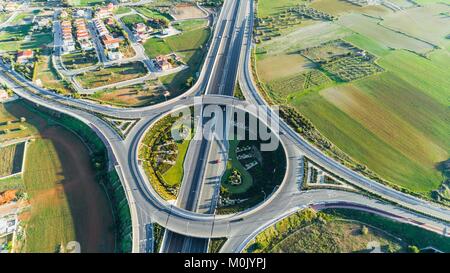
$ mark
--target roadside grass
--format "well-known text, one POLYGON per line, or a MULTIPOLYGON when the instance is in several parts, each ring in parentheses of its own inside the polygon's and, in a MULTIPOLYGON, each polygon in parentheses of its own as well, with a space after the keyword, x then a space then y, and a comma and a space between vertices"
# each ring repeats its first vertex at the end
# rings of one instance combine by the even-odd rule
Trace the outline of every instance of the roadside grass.
POLYGON ((289 235, 278 244, 274 245, 272 249, 268 250, 269 253, 347 253, 352 252, 367 253, 371 251, 369 244, 374 241, 380 244, 381 252, 400 252, 405 250, 407 246, 402 241, 395 238, 378 229, 367 227, 367 234, 362 234, 363 224, 336 219, 330 220, 325 223, 315 222, 310 225, 300 229, 289 235))
POLYGON ((59 77, 58 73, 53 66, 51 57, 47 55, 41 55, 38 59, 36 63, 36 70, 37 72, 33 75, 35 76, 33 80, 35 82, 38 80, 40 80, 43 86, 49 90, 53 90, 58 93, 67 94, 71 92, 71 91, 64 83, 59 77))
POLYGON ((28 41, 23 40, 31 30, 32 24, 27 24, 25 25, 9 26, 3 29, 3 30, 0 34, 0 50, 7 51, 12 51, 28 49, 34 49, 42 47, 49 44, 53 42, 53 35, 50 30, 39 32, 35 32, 31 35, 31 39, 28 41))
POLYGON ((147 74, 147 70, 145 66, 142 62, 133 62, 115 66, 113 66, 83 73, 75 77, 84 88, 94 88, 108 85, 125 81, 142 77, 147 74))
POLYGON ((245 248, 244 252, 287 253, 312 252, 337 253, 348 252, 368 252, 372 250, 368 244, 373 241, 380 242, 381 252, 407 252, 410 245, 425 248, 431 246, 445 252, 450 252, 450 239, 430 231, 411 225, 394 221, 384 217, 370 213, 351 209, 328 209, 318 212, 311 209, 306 209, 297 212, 275 223, 258 234, 245 248), (363 233, 363 227, 368 229, 363 233))
POLYGON ((378 228, 396 237, 400 238, 409 245, 414 245, 420 248, 425 248, 431 246, 436 248, 443 252, 450 253, 450 238, 444 236, 421 228, 416 226, 398 222, 375 214, 356 210, 346 209, 328 209, 323 211, 328 214, 334 215, 335 217, 359 221, 378 228))

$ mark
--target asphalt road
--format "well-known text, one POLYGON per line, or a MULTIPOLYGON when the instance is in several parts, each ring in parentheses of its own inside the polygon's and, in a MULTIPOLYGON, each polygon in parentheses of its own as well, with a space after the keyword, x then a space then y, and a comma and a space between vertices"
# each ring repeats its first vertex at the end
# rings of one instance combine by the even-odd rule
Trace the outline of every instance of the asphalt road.
MULTIPOLYGON (((303 139, 285 124, 281 123, 281 137, 289 157, 286 177, 279 189, 264 203, 252 210, 232 215, 216 215, 201 214, 176 207, 161 199, 150 186, 137 159, 137 148, 146 128, 174 107, 193 103, 192 95, 199 94, 207 89, 210 77, 214 74, 218 51, 224 49, 220 32, 225 30, 219 18, 210 48, 199 78, 193 88, 181 96, 158 105, 136 109, 115 108, 65 97, 38 87, 1 64, 0 79, 16 92, 21 97, 36 104, 76 117, 93 129, 106 144, 111 164, 117 170, 126 193, 132 216, 133 230, 133 252, 145 252, 147 248, 146 224, 156 222, 177 233, 191 237, 229 237, 224 251, 239 251, 239 247, 259 229, 283 217, 286 213, 306 206, 325 203, 331 204, 344 202, 367 206, 373 209, 382 210, 406 219, 411 223, 438 233, 444 233, 450 221, 450 209, 399 192, 386 186, 382 185, 348 169, 329 158, 303 139), (397 206, 358 194, 334 190, 300 191, 298 185, 302 179, 301 164, 304 154, 317 164, 356 185, 385 199, 401 205, 397 206), (98 115, 103 115, 117 118, 139 120, 124 140, 118 133, 98 115), (433 219, 424 214, 433 215, 433 219)), ((248 102, 238 101, 228 97, 209 95, 202 98, 206 101, 228 103, 234 105, 265 104, 255 87, 249 67, 250 59, 252 20, 247 20, 239 68, 238 78, 248 102)), ((239 10, 253 18, 253 8, 239 10)), ((187 242, 187 246, 198 244, 187 242)), ((252 4, 251 0, 241 0, 252 4)))

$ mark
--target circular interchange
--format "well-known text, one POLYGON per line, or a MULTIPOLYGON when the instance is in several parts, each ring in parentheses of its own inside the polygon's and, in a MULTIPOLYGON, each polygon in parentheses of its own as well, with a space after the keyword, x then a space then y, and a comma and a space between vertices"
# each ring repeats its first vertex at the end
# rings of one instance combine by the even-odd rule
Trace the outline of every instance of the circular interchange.
MULTIPOLYGON (((142 179, 146 194, 151 196, 151 200, 156 200, 159 206, 168 209, 170 215, 179 215, 187 221, 197 221, 201 219, 212 223, 218 219, 226 222, 241 221, 243 217, 251 214, 270 203, 286 180, 288 175, 286 171, 288 162, 285 145, 278 135, 274 134, 265 121, 255 118, 276 136, 279 144, 276 151, 270 152, 262 152, 254 148, 262 140, 234 140, 230 148, 234 149, 234 158, 226 161, 227 168, 221 180, 222 187, 222 194, 232 186, 227 184, 228 178, 235 168, 235 164, 241 164, 237 169, 241 170, 240 175, 242 175, 242 166, 250 167, 248 173, 256 173, 256 179, 266 177, 265 181, 261 183, 255 180, 251 181, 252 185, 247 185, 248 181, 235 185, 236 192, 232 194, 228 192, 227 199, 239 198, 245 199, 238 204, 237 209, 225 210, 217 215, 197 213, 174 206, 172 201, 176 198, 182 179, 181 166, 190 141, 175 141, 169 137, 173 125, 187 135, 193 135, 196 129, 177 126, 177 121, 173 114, 188 109, 192 110, 194 106, 214 103, 208 102, 198 102, 194 101, 194 105, 187 105, 176 108, 162 114, 150 122, 140 134, 137 142, 132 149, 135 163, 137 167, 138 174, 142 179), (261 164, 260 169, 254 172, 252 170, 258 168, 247 165, 249 157, 261 164), (242 160, 237 159, 237 155, 249 150, 249 145, 254 154, 244 154, 238 158, 248 157, 242 160), (243 190, 237 190, 242 186, 247 188, 243 190), (247 198, 253 194, 257 198, 247 198), (172 164, 154 164, 163 162, 172 164), (275 175, 279 179, 272 179, 275 175), (272 156, 276 152, 278 156, 272 156), (173 179, 167 182, 168 179, 173 179)), ((248 116, 255 117, 253 113, 248 112, 245 108, 249 103, 230 98, 217 104, 223 106, 231 106, 233 111, 243 112, 248 116)))

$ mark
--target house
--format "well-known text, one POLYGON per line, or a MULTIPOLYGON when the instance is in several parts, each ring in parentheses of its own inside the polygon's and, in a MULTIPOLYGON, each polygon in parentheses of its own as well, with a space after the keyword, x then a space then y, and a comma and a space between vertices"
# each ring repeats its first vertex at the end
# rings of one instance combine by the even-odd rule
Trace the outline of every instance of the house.
POLYGON ((172 64, 169 62, 169 58, 167 56, 159 55, 161 56, 157 56, 155 60, 157 65, 159 66, 162 71, 167 70, 172 68, 172 64))
POLYGON ((136 33, 143 33, 147 32, 147 26, 143 23, 138 23, 135 25, 135 29, 136 33))
POLYGON ((21 64, 26 63, 35 56, 32 50, 28 49, 27 50, 19 51, 17 54, 17 58, 16 62, 21 64))
POLYGON ((102 41, 106 48, 109 49, 115 49, 119 48, 120 44, 120 39, 116 38, 113 38, 111 35, 107 34, 109 35, 105 35, 102 37, 102 41))
POLYGON ((94 49, 92 42, 89 40, 83 40, 79 42, 80 44, 81 49, 86 51, 94 49))
POLYGON ((123 56, 123 54, 119 51, 108 51, 108 54, 107 55, 109 60, 118 60, 122 58, 123 56))
POLYGON ((107 10, 110 12, 112 12, 114 9, 114 5, 111 1, 107 6, 107 10))
POLYGON ((113 18, 112 17, 108 17, 106 21, 106 24, 111 26, 116 24, 115 23, 115 22, 113 18))
POLYGON ((44 27, 49 25, 50 23, 50 18, 46 17, 44 17, 40 18, 37 22, 38 26, 40 27, 44 27))
POLYGON ((99 18, 105 18, 109 16, 110 16, 111 12, 109 11, 107 7, 99 7, 101 8, 97 9, 96 16, 99 18))

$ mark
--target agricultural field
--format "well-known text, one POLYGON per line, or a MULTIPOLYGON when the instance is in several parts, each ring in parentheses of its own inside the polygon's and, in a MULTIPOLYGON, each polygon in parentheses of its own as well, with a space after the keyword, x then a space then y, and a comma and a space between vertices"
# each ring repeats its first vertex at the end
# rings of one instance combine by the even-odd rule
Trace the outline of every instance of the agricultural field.
MULTIPOLYGON (((20 179, 14 182, 27 193, 30 206, 23 211, 19 217, 21 223, 25 228, 25 240, 21 242, 18 251, 23 252, 51 252, 60 251, 60 247, 73 240, 80 242, 82 251, 93 252, 109 252, 114 251, 114 234, 109 227, 113 226, 113 221, 108 201, 101 187, 96 181, 95 172, 91 164, 91 158, 87 149, 78 137, 64 128, 38 114, 32 107, 21 101, 14 101, 2 106, 0 110, 0 122, 12 118, 18 119, 23 116, 33 139, 28 143, 25 165, 25 171, 20 179)), ((6 137, 14 138, 13 134, 6 137)))
POLYGON ((433 4, 417 8, 405 10, 399 14, 393 14, 383 17, 382 25, 418 38, 443 48, 450 48, 450 42, 447 37, 450 32, 450 27, 448 23, 450 10, 450 6, 443 4, 433 4))
POLYGON ((436 47, 432 44, 415 37, 413 37, 390 29, 380 25, 381 21, 377 19, 359 14, 355 14, 353 13, 340 17, 338 23, 343 26, 369 38, 378 41, 388 47, 395 49, 402 49, 412 51, 422 55, 430 52, 436 47))
POLYGON ((28 49, 35 49, 43 47, 48 46, 53 42, 53 35, 51 30, 47 30, 39 31, 32 32, 31 27, 33 26, 30 24, 26 24, 24 25, 19 25, 9 26, 3 29, 0 33, 0 50, 5 51, 12 51, 28 49), (31 35, 29 40, 24 39, 27 35, 31 35))
POLYGON ((147 74, 147 70, 145 66, 142 62, 135 62, 131 63, 128 63, 117 66, 113 66, 92 71, 81 74, 76 77, 77 81, 85 88, 94 88, 108 85, 120 82, 139 78, 144 76, 147 74))
POLYGON ((22 171, 22 166, 25 150, 25 141, 20 143, 12 144, 4 147, 0 147, 0 178, 19 173, 22 171))
MULTIPOLYGON (((450 134, 449 81, 450 76, 448 68, 450 61, 449 50, 442 43, 439 49, 432 44, 441 40, 446 28, 442 22, 444 14, 438 12, 440 4, 427 4, 419 8, 412 8, 396 13, 388 12, 375 16, 364 13, 355 8, 338 15, 338 20, 308 24, 300 24, 291 32, 258 44, 255 54, 257 76, 267 95, 276 103, 288 104, 293 107, 313 124, 323 136, 358 163, 366 166, 377 176, 391 183, 428 197, 446 180, 436 166, 449 159, 450 147, 448 138, 450 134), (421 17, 426 18, 431 17, 424 29, 434 29, 425 35, 422 29, 411 27, 415 32, 407 30, 408 20, 421 17), (349 45, 347 49, 337 46, 334 41, 349 45), (312 81, 306 81, 308 74, 315 75, 312 81)), ((317 0, 311 3, 317 10, 323 1, 317 0)), ((259 5, 267 1, 261 0, 259 5)))
POLYGON ((355 12, 363 14, 367 14, 373 16, 378 16, 385 15, 391 13, 391 10, 381 5, 365 6, 364 7, 352 4, 344 0, 316 0, 311 2, 310 6, 316 9, 336 16, 351 13, 355 13, 355 12))

